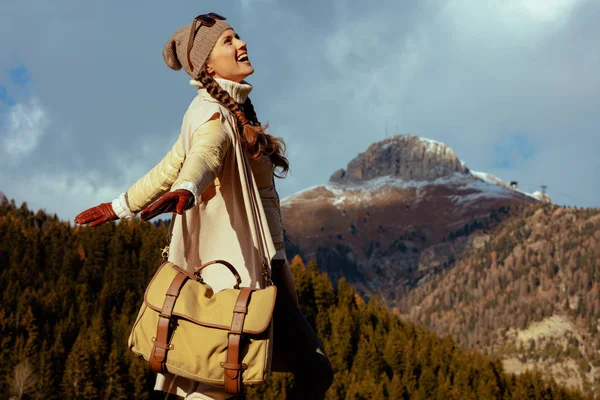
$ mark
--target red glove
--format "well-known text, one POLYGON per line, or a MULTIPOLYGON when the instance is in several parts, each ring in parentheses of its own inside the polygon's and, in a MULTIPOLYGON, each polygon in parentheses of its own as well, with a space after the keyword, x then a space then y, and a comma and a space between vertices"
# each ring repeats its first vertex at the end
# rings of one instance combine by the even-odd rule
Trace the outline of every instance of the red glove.
POLYGON ((111 203, 103 203, 99 205, 86 210, 77 215, 74 220, 75 224, 85 224, 89 223, 89 227, 94 227, 106 222, 113 220, 115 220, 119 218, 113 209, 111 203))
POLYGON ((156 216, 163 213, 169 213, 176 212, 181 215, 183 211, 193 207, 194 203, 194 196, 189 190, 183 189, 179 189, 174 191, 166 193, 140 213, 140 218, 145 221, 155 217, 156 216))

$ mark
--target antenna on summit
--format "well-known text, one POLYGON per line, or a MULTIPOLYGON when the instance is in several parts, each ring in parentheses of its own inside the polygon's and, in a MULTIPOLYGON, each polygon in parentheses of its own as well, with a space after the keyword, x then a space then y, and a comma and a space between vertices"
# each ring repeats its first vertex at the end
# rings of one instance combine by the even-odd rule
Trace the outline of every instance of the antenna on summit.
POLYGON ((543 184, 542 186, 541 184, 542 194, 545 195, 546 195, 546 191, 548 187, 548 186, 543 184))

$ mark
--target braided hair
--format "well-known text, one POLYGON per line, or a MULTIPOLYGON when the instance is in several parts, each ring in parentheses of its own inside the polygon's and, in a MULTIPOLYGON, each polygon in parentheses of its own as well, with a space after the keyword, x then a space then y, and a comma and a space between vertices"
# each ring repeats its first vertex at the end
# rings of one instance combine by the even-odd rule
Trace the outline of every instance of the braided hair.
POLYGON ((207 71, 205 64, 201 70, 198 79, 206 89, 211 96, 225 106, 235 115, 242 133, 242 145, 252 160, 258 159, 264 154, 269 157, 275 168, 281 168, 281 175, 276 174, 274 175, 283 179, 289 170, 289 163, 287 159, 284 155, 286 147, 283 140, 265 132, 269 125, 262 126, 258 120, 254 107, 249 98, 241 105, 236 102, 211 76, 207 71))

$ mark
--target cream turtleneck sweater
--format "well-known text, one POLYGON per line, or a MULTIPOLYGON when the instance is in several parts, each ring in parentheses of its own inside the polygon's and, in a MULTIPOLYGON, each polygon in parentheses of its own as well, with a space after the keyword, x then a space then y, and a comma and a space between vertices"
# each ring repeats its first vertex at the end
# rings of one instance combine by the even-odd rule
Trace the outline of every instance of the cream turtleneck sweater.
MULTIPOLYGON (((218 78, 213 79, 239 104, 243 104, 246 100, 249 94, 252 90, 252 85, 245 81, 243 81, 240 83, 226 79, 218 78)), ((204 87, 202 83, 196 80, 190 80, 190 85, 200 88, 204 87)))

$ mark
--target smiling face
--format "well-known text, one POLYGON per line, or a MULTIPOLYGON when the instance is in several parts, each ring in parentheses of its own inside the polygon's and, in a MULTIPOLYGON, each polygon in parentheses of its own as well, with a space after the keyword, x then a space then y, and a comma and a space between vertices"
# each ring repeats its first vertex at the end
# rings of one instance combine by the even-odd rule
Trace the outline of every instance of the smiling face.
POLYGON ((219 78, 231 80, 239 83, 254 72, 254 68, 251 64, 247 54, 246 43, 240 39, 233 29, 227 29, 219 37, 206 62, 207 70, 213 78, 219 78))

